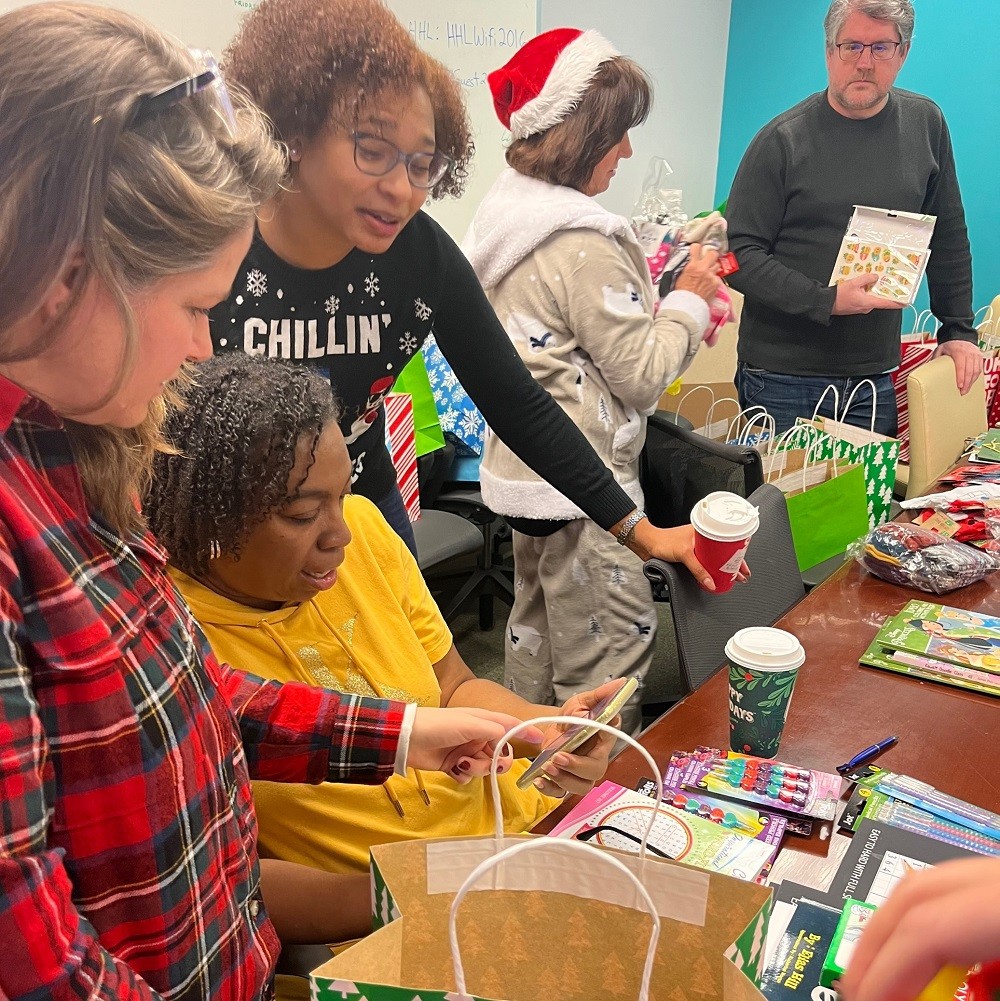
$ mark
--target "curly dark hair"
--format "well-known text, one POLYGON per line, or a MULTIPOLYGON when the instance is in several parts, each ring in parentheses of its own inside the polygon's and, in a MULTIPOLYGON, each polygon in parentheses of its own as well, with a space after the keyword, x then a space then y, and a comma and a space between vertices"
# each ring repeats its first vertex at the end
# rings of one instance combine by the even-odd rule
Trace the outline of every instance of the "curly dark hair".
POLYGON ((264 0, 243 19, 239 32, 224 54, 226 76, 242 87, 271 119, 277 138, 289 143, 294 137, 310 141, 333 123, 352 128, 367 104, 384 94, 406 93, 420 85, 426 90, 433 106, 437 148, 453 159, 456 165, 430 191, 432 199, 462 194, 474 150, 471 129, 460 86, 445 66, 422 51, 405 28, 381 0, 264 0), (276 40, 295 57, 287 61, 275 56, 276 40))
POLYGON ((177 452, 158 454, 154 461, 154 477, 144 505, 150 527, 167 550, 174 565, 190 575, 206 574, 212 542, 217 541, 221 552, 236 557, 253 530, 284 502, 299 443, 307 440, 312 457, 323 429, 339 420, 341 409, 327 381, 306 367, 237 352, 226 352, 198 365, 187 389, 181 392, 183 406, 170 411, 164 426, 164 436, 177 452))

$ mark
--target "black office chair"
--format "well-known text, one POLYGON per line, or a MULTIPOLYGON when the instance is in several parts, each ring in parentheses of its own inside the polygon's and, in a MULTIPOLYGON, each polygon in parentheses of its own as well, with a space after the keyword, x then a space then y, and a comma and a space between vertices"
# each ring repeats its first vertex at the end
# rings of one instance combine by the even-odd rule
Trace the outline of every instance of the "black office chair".
POLYGON ((698 501, 713 491, 728 490, 746 498, 764 482, 761 457, 755 448, 717 442, 679 426, 660 413, 655 413, 648 419, 646 440, 640 462, 640 477, 645 497, 645 509, 652 524, 665 528, 689 523, 691 510, 698 501))
POLYGON ((462 516, 478 526, 481 536, 481 554, 478 569, 455 598, 456 606, 473 594, 478 595, 480 627, 483 631, 491 629, 494 621, 494 598, 500 598, 509 606, 513 604, 514 596, 513 565, 499 559, 501 541, 510 537, 510 531, 503 519, 487 506, 479 489, 471 484, 444 489, 435 502, 441 510, 462 516))
POLYGON ((723 664, 725 642, 739 629, 755 625, 771 625, 804 596, 805 590, 799 573, 784 495, 773 485, 765 484, 758 487, 748 498, 760 511, 760 527, 751 540, 746 559, 752 570, 750 579, 721 595, 703 591, 685 567, 655 559, 648 561, 643 570, 657 592, 665 592, 669 597, 682 677, 689 691, 693 691, 723 664))
POLYGON ((432 589, 447 594, 453 582, 459 593, 442 610, 442 614, 448 622, 458 611, 466 596, 460 589, 478 573, 482 539, 479 529, 471 522, 458 514, 436 509, 432 506, 436 501, 454 458, 454 445, 449 445, 418 458, 418 474, 420 486, 421 516, 412 526, 417 550, 417 561, 423 575, 432 589), (458 562, 458 557, 471 557, 474 561, 471 572, 458 562), (460 567, 462 572, 456 573, 456 567, 460 567))
POLYGON ((441 601, 442 614, 449 623, 470 596, 478 596, 480 627, 484 630, 492 629, 494 618, 493 598, 498 595, 510 605, 513 601, 513 575, 497 562, 498 539, 504 528, 502 520, 486 506, 478 489, 464 488, 443 490, 455 456, 454 444, 420 457, 418 464, 422 516, 413 526, 418 555, 418 563, 425 578, 450 594, 441 601), (472 570, 455 575, 453 561, 457 556, 477 556, 472 570), (451 594, 447 585, 457 582, 457 590, 451 594))

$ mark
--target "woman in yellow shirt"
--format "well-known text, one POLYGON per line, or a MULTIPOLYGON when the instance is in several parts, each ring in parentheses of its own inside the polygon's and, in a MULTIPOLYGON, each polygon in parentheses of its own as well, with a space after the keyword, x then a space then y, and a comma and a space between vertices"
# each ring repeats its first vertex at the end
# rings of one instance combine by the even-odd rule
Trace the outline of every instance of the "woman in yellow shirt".
MULTIPOLYGON (((533 705, 494 683, 476 678, 464 662, 410 552, 369 500, 350 496, 351 462, 337 422, 340 411, 327 382, 307 369, 230 352, 199 366, 184 409, 170 417, 166 431, 176 453, 159 455, 145 511, 170 556, 175 580, 218 656, 278 682, 292 680, 434 706, 462 706, 503 710, 524 719, 556 712, 578 715, 617 687, 618 681, 569 700, 560 710, 533 705)), ((493 812, 487 782, 478 778, 460 785, 446 775, 411 770, 380 787, 314 786, 254 783, 262 856, 299 862, 334 873, 368 873, 369 845, 413 838, 487 834, 493 830, 493 812)), ((505 827, 510 832, 525 832, 559 801, 552 797, 587 791, 604 774, 613 739, 601 733, 580 752, 555 756, 549 777, 522 792, 514 781, 528 766, 529 745, 517 746, 500 779, 505 827)))

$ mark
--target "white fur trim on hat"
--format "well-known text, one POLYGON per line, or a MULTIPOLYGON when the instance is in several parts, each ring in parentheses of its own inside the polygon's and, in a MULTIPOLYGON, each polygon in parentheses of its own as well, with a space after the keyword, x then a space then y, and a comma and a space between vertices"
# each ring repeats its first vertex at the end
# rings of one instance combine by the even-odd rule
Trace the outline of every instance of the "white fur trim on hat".
POLYGON ((619 53, 610 42, 596 31, 587 30, 564 48, 557 58, 538 96, 527 102, 510 116, 510 130, 514 139, 521 139, 544 131, 566 118, 577 106, 602 63, 617 57, 619 53))

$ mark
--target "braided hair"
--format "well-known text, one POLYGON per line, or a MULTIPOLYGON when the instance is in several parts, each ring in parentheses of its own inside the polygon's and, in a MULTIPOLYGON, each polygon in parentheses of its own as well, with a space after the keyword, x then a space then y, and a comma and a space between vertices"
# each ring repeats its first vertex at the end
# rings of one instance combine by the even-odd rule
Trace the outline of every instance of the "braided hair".
POLYGON ((236 352, 227 352, 198 365, 187 388, 180 393, 184 404, 169 413, 163 431, 172 451, 155 456, 153 481, 144 504, 150 527, 167 550, 172 563, 190 576, 205 575, 214 542, 222 553, 236 557, 254 529, 284 503, 300 442, 308 446, 309 461, 298 490, 312 465, 318 440, 327 425, 338 422, 341 410, 328 382, 309 368, 236 352))

